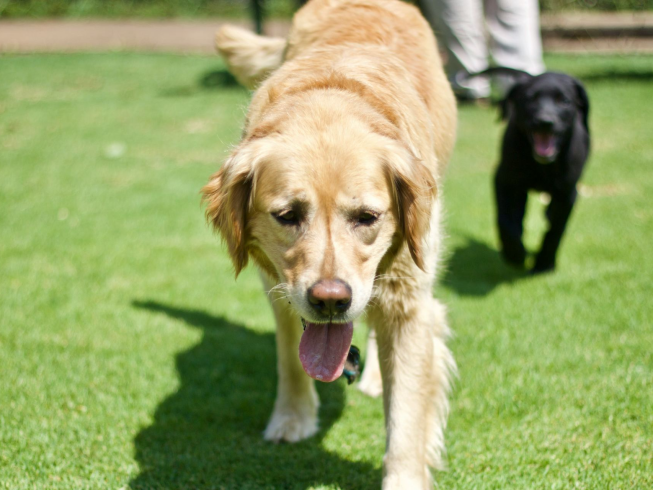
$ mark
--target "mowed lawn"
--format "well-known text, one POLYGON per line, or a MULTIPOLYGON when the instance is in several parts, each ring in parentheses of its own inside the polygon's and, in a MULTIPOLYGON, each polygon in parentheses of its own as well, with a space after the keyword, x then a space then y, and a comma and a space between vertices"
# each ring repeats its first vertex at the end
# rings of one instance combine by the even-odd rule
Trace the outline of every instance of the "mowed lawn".
MULTIPOLYGON (((0 58, 0 489, 118 489, 380 489, 384 435, 382 402, 367 398, 341 380, 318 388, 322 398, 320 435, 296 445, 265 443, 261 435, 273 405, 276 379, 273 319, 255 270, 250 267, 235 282, 226 252, 204 222, 198 191, 238 140, 249 93, 230 83, 218 59, 211 57, 115 54, 4 56, 0 58)), ((455 336, 450 344, 459 365, 447 435, 449 470, 435 475, 442 488, 465 489, 645 489, 653 486, 653 57, 549 56, 548 67, 573 73, 585 81, 591 100, 592 154, 555 273, 534 278, 505 266, 498 257, 490 183, 502 129, 494 109, 461 108, 458 146, 445 185, 448 261, 436 294, 446 302, 455 336)), ((541 201, 532 195, 526 229, 527 242, 533 250, 545 228, 541 201)), ((354 344, 365 346, 365 326, 358 326, 354 344)))

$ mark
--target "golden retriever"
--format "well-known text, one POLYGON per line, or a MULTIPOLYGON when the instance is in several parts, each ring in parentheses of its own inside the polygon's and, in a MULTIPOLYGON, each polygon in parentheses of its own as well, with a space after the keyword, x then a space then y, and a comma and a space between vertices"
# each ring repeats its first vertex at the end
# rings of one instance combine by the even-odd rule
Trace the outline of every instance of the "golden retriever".
POLYGON ((383 489, 427 489, 431 484, 429 466, 441 468, 448 403, 449 378, 455 365, 445 343, 448 333, 443 306, 432 297, 441 239, 441 187, 443 173, 454 143, 456 123, 455 101, 441 66, 434 36, 417 9, 398 0, 312 0, 296 13, 288 40, 263 38, 234 27, 223 27, 216 36, 217 46, 234 75, 244 84, 255 89, 240 144, 203 189, 207 216, 226 242, 237 275, 251 258, 257 265, 270 296, 277 324, 278 388, 274 410, 263 436, 268 440, 296 442, 318 431, 318 400, 313 379, 329 382, 340 377, 350 347, 354 320, 365 312, 372 332, 362 390, 372 394, 383 392, 387 435, 383 489))

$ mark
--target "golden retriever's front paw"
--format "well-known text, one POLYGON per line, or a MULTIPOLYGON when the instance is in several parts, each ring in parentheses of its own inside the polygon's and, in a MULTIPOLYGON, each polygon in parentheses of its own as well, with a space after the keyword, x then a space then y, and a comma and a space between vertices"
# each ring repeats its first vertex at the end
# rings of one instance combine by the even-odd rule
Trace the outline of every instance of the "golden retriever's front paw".
POLYGON ((416 490, 427 490, 433 488, 433 484, 428 474, 424 476, 414 475, 388 475, 383 479, 382 490, 403 490, 407 489, 416 490))
POLYGON ((264 433, 264 439, 275 442, 285 441, 293 443, 310 437, 318 431, 318 421, 317 416, 297 413, 292 411, 275 411, 264 433))

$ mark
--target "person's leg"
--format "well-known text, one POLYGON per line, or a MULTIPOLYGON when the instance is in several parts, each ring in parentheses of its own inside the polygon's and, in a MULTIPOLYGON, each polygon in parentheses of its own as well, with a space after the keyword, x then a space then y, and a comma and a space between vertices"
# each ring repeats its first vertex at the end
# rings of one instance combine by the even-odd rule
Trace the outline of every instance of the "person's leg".
POLYGON ((542 73, 545 69, 542 57, 542 47, 539 20, 539 9, 538 0, 485 0, 485 12, 488 31, 490 38, 490 51, 496 65, 522 70, 535 75, 542 73))
POLYGON ((484 77, 477 77, 467 80, 457 74, 463 75, 482 71, 488 67, 488 55, 483 17, 483 10, 481 0, 418 0, 417 3, 421 11, 432 27, 439 41, 446 51, 447 59, 446 67, 454 90, 458 96, 473 98, 488 97, 490 92, 489 81, 484 77))

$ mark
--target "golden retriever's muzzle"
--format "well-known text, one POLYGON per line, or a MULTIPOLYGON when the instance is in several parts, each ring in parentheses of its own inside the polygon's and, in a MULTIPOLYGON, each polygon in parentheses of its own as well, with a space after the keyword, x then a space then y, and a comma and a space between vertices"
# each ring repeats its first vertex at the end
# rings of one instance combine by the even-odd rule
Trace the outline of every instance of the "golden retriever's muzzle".
POLYGON ((318 315, 327 319, 331 319, 347 311, 351 305, 352 301, 352 289, 348 284, 339 279, 324 279, 318 281, 308 289, 307 295, 307 299, 312 308, 318 315))
POLYGON ((307 291, 307 299, 308 303, 316 315, 316 322, 311 322, 301 318, 304 329, 300 343, 299 354, 302 365, 306 373, 315 379, 328 382, 337 379, 341 375, 350 350, 350 346, 353 334, 353 322, 338 321, 350 307, 352 303, 352 289, 347 283, 340 279, 321 279, 312 285, 307 291))

